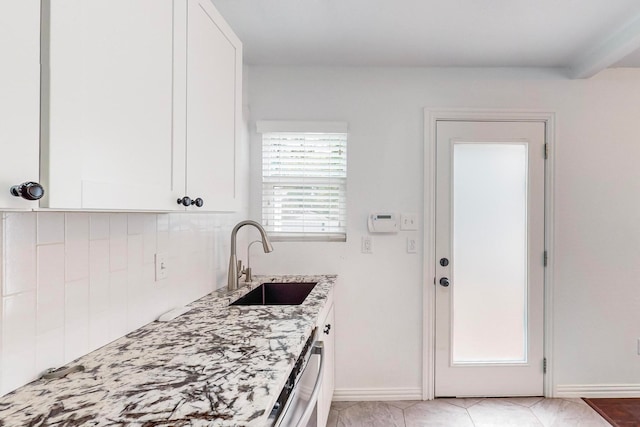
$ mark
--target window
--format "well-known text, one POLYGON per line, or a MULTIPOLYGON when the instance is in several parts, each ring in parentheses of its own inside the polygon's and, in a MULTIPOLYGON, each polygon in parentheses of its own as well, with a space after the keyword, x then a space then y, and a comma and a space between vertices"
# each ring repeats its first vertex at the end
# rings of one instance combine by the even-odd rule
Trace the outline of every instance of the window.
POLYGON ((269 122, 257 122, 258 132, 262 134, 262 224, 274 241, 346 241, 346 190, 347 168, 346 160, 347 140, 347 123, 327 122, 269 122))

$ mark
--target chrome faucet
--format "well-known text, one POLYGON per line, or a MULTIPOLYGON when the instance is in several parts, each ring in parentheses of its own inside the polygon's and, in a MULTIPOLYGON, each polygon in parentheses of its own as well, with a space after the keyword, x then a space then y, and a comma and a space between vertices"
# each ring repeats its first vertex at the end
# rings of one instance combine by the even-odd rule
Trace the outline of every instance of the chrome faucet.
POLYGON ((237 233, 240 228, 246 225, 251 225, 257 228, 261 235, 264 253, 268 253, 273 251, 273 248, 263 227, 258 222, 251 220, 245 220, 238 223, 233 229, 231 233, 231 250, 228 274, 228 291, 232 291, 238 289, 238 280, 242 275, 244 271, 242 267, 242 261, 237 261, 236 247, 237 233))

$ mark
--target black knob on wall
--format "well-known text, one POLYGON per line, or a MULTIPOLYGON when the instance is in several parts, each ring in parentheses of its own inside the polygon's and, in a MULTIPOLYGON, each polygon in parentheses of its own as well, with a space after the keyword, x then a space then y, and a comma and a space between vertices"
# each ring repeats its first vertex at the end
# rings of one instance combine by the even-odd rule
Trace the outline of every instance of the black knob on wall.
POLYGON ((35 182, 26 182, 21 184, 13 186, 10 189, 11 194, 16 197, 21 197, 27 200, 38 200, 44 196, 44 188, 39 183, 35 182))
POLYGON ((193 202, 190 197, 186 196, 180 199, 177 199, 177 203, 180 204, 181 204, 186 207, 187 207, 194 203, 193 202))

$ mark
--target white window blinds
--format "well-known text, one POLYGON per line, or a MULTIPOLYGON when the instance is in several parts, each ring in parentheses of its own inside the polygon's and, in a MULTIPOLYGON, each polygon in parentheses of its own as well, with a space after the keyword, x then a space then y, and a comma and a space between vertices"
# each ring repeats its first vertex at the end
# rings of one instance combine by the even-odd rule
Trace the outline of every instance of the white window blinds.
POLYGON ((263 169, 262 194, 262 222, 269 235, 275 240, 346 241, 346 220, 347 136, 345 124, 343 132, 285 132, 265 131, 262 136, 263 169))

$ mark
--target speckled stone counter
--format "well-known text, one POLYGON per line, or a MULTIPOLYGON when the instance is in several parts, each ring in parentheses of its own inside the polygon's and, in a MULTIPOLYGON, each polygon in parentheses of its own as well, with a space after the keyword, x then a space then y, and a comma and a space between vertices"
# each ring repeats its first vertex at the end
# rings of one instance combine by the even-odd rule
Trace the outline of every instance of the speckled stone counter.
POLYGON ((85 366, 85 370, 60 379, 34 381, 0 399, 0 426, 109 426, 262 426, 278 396, 335 283, 336 276, 279 276, 258 278, 252 287, 267 281, 318 282, 303 304, 296 306, 229 306, 230 302, 249 291, 246 287, 227 295, 214 293, 191 303, 189 312, 169 322, 153 322, 69 364, 85 366))

